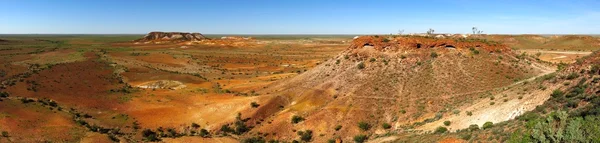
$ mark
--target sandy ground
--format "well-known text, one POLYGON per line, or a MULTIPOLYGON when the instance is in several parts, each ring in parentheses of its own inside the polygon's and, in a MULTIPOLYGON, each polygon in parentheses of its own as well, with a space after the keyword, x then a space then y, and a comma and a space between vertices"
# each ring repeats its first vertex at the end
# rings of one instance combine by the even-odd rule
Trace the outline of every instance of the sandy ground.
POLYGON ((543 61, 546 61, 554 63, 573 63, 578 59, 584 56, 591 54, 592 52, 572 51, 556 51, 537 49, 528 49, 526 50, 518 50, 519 53, 525 52, 525 53, 534 55, 538 53, 540 53, 539 57, 538 58, 543 61))

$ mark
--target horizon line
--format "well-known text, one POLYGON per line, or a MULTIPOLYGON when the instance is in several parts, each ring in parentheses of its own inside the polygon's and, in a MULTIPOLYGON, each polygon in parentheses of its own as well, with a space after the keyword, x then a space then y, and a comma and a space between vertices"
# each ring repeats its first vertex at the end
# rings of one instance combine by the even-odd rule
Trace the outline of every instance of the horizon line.
MULTIPOLYGON (((149 33, 147 33, 0 33, 0 35, 145 35, 149 33)), ((398 35, 397 33, 393 33, 381 34, 374 33, 366 34, 367 33, 359 34, 334 34, 336 33, 324 34, 321 33, 317 34, 296 34, 280 33, 276 33, 254 34, 243 33, 233 34, 211 33, 206 34, 202 33, 199 34, 206 35, 278 35, 285 36, 290 35, 288 36, 299 35, 349 35, 347 36, 354 35, 398 35)), ((600 33, 590 34, 592 33, 584 34, 575 33, 563 34, 540 33, 517 33, 519 34, 511 33, 492 33, 488 34, 481 34, 484 35, 600 35, 600 33)), ((435 34, 473 34, 471 33, 432 33, 435 34)), ((404 33, 400 35, 419 34, 426 34, 424 33, 404 33)), ((185 33, 195 33, 193 32, 182 32, 185 33)), ((160 31, 155 31, 158 32, 160 31)))

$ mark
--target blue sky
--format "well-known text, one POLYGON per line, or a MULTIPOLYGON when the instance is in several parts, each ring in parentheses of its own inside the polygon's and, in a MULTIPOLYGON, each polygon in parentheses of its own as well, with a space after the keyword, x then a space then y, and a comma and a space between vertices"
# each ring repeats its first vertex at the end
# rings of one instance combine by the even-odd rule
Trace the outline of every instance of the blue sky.
POLYGON ((469 33, 472 27, 477 27, 485 33, 518 34, 600 34, 600 1, 574 0, 570 1, 562 0, 445 0, 406 1, 396 0, 288 0, 169 0, 19 0, 4 0, 0 6, 0 34, 142 34, 151 31, 168 31, 199 32, 209 34, 384 34, 395 33, 402 29, 407 33, 425 32, 430 28, 435 29, 436 33, 469 33))

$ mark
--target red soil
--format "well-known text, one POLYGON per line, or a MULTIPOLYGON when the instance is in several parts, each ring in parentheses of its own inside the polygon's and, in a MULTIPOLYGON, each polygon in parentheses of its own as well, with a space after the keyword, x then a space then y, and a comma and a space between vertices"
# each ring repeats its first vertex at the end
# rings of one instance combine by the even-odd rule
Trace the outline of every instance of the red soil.
POLYGON ((351 45, 348 49, 356 49, 361 48, 365 46, 372 46, 376 49, 381 51, 385 50, 412 49, 429 48, 442 47, 464 49, 479 47, 487 51, 508 51, 511 49, 507 46, 499 43, 476 39, 452 38, 441 38, 425 37, 417 36, 401 37, 397 37, 369 36, 362 36, 353 40, 351 45))

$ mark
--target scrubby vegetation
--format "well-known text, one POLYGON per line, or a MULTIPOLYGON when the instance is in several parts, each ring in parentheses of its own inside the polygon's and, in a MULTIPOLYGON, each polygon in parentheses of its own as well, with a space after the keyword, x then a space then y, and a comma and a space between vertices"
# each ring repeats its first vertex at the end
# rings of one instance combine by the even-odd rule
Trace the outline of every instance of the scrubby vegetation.
POLYGON ((303 117, 297 115, 293 115, 295 116, 292 116, 291 122, 294 124, 296 124, 305 120, 303 117))
POLYGON ((297 131, 297 133, 300 137, 300 140, 307 142, 310 142, 312 139, 313 134, 312 130, 307 130, 303 131, 297 131))
POLYGON ((368 138, 368 136, 366 135, 361 135, 363 134, 354 136, 353 140, 357 143, 364 143, 368 138))
POLYGON ((437 127, 434 132, 435 133, 444 133, 448 131, 449 130, 445 127, 437 127))
POLYGON ((362 131, 366 131, 370 129, 371 127, 372 126, 368 123, 363 121, 359 121, 361 122, 358 122, 358 126, 362 131))

